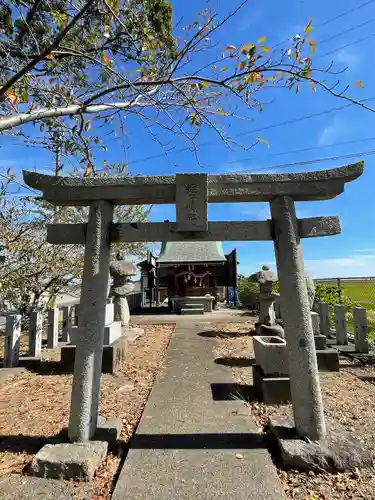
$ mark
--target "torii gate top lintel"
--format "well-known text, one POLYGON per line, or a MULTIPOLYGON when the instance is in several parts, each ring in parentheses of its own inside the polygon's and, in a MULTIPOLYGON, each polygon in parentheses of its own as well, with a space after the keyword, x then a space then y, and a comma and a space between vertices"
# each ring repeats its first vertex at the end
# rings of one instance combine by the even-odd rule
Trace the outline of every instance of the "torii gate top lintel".
POLYGON ((270 201, 278 196, 288 196, 297 201, 307 201, 331 199, 343 192, 345 183, 353 181, 363 173, 364 161, 337 168, 303 173, 267 174, 238 174, 210 175, 202 173, 178 174, 171 176, 151 176, 86 178, 53 176, 27 171, 23 172, 24 181, 29 186, 43 192, 43 198, 55 205, 85 206, 96 200, 105 200, 117 205, 148 204, 170 204, 176 202, 176 191, 180 179, 185 184, 198 182, 201 186, 207 184, 207 202, 249 202, 270 201))

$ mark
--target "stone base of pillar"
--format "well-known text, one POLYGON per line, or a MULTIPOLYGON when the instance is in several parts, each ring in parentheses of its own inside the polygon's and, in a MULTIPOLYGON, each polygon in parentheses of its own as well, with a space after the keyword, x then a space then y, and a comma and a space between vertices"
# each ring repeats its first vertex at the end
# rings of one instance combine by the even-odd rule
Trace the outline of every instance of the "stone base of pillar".
POLYGON ((278 449, 278 454, 280 462, 282 468, 287 469, 299 470, 306 472, 312 471, 320 473, 324 470, 332 473, 349 471, 358 468, 372 468, 373 462, 370 451, 357 439, 353 437, 343 428, 337 425, 337 423, 327 424, 327 433, 325 439, 319 442, 302 439, 299 439, 294 426, 294 422, 291 419, 287 420, 274 415, 269 418, 269 431, 271 439, 278 449))
MULTIPOLYGON (((110 345, 104 345, 103 349, 102 366, 102 373, 108 373, 113 374, 118 371, 125 357, 127 349, 127 340, 125 336, 122 336, 110 345)), ((76 345, 66 345, 61 348, 60 368, 63 373, 73 373, 76 350, 76 345)))
POLYGON ((278 405, 292 402, 291 401, 290 384, 290 377, 280 376, 265 376, 262 370, 259 366, 255 365, 252 368, 253 381, 257 396, 261 401, 268 405, 278 405))
POLYGON ((47 444, 36 454, 31 464, 30 470, 33 475, 44 478, 74 481, 91 481, 97 469, 99 468, 106 456, 108 447, 108 443, 103 441, 87 441, 89 442, 71 443, 47 444))

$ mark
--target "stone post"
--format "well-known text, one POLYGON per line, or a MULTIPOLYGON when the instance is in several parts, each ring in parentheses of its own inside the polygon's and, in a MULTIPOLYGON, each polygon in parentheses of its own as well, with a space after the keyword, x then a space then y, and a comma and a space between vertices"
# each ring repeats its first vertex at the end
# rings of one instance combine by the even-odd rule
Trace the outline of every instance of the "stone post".
POLYGON ((368 325, 366 309, 362 307, 354 307, 353 310, 353 316, 355 335, 355 348, 356 352, 361 353, 367 354, 369 352, 368 337, 368 325))
POLYGON ((337 345, 348 345, 348 336, 346 318, 346 306, 339 304, 335 304, 334 309, 335 318, 336 340, 337 345))
POLYGON ((312 440, 322 440, 325 436, 326 432, 321 391, 318 370, 308 295, 305 277, 302 253, 294 202, 292 198, 281 195, 270 202, 274 234, 274 244, 280 287, 280 298, 287 344, 288 362, 294 420, 297 432, 302 437, 306 437, 312 440))
POLYGON ((6 319, 6 323, 4 351, 3 368, 9 368, 18 366, 19 360, 20 346, 21 324, 21 315, 17 314, 7 315, 6 319))
POLYGON ((70 306, 65 306, 63 307, 62 308, 62 342, 70 342, 71 338, 72 318, 72 314, 73 308, 70 306))
POLYGON ((328 304, 324 302, 319 302, 318 306, 319 308, 320 322, 320 326, 321 334, 327 336, 327 338, 330 334, 330 315, 329 304, 328 304))
POLYGON ((315 312, 312 312, 310 313, 311 317, 313 332, 314 336, 319 336, 320 334, 320 319, 319 314, 315 312))
POLYGON ((28 352, 29 356, 34 357, 39 357, 41 353, 42 340, 43 326, 43 313, 41 310, 37 310, 30 313, 29 324, 29 347, 28 352))
POLYGON ((47 348, 52 349, 56 348, 58 345, 58 329, 59 309, 57 308, 53 308, 48 310, 48 317, 47 340, 47 348))
POLYGON ((74 371, 69 424, 69 436, 72 441, 86 441, 92 438, 96 430, 97 425, 100 390, 100 381, 104 335, 106 303, 109 275, 108 271, 110 258, 110 231, 113 215, 113 206, 104 200, 91 203, 87 227, 85 249, 83 276, 79 314, 79 323, 77 333, 74 371))

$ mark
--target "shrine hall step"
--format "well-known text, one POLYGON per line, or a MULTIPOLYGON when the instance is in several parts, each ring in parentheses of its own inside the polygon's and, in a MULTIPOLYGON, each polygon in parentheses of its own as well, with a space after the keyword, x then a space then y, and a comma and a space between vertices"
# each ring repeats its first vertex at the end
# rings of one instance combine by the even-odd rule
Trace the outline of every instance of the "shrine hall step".
POLYGON ((180 315, 185 315, 204 314, 204 308, 203 304, 197 304, 195 303, 189 304, 188 303, 183 305, 185 306, 180 310, 180 315))

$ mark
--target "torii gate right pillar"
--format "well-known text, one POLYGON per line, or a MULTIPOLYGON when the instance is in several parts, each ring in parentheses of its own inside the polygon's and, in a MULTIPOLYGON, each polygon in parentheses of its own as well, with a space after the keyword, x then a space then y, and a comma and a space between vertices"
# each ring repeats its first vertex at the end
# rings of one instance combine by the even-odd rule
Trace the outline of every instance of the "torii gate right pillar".
POLYGON ((322 399, 310 311, 299 232, 294 202, 292 198, 285 196, 280 196, 270 202, 274 234, 274 245, 280 288, 280 299, 286 337, 292 402, 295 425, 298 434, 320 442, 325 436, 326 432, 322 399))

